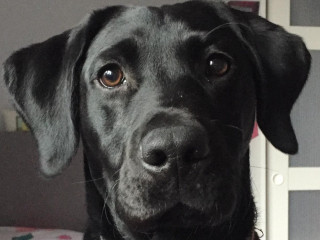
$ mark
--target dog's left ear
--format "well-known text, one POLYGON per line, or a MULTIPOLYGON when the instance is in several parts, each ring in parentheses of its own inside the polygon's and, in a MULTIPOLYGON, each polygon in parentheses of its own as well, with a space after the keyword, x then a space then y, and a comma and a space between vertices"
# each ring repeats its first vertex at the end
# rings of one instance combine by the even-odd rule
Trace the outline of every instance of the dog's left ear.
POLYGON ((277 148, 283 152, 293 154, 298 151, 298 143, 292 125, 290 117, 290 113, 294 103, 298 97, 307 79, 310 68, 311 57, 304 43, 300 37, 287 32, 281 27, 253 14, 232 10, 242 25, 242 33, 254 57, 254 61, 258 70, 256 78, 257 112, 257 119, 259 126, 269 141, 277 148))
POLYGON ((4 75, 5 83, 14 101, 16 109, 21 115, 29 126, 37 141, 40 155, 40 163, 42 172, 47 176, 53 176, 59 174, 69 163, 77 148, 79 140, 78 112, 79 98, 79 83, 81 68, 85 58, 86 52, 95 36, 100 30, 120 9, 120 7, 111 7, 97 11, 75 28, 53 37, 45 41, 20 50, 11 55, 4 64, 4 75))

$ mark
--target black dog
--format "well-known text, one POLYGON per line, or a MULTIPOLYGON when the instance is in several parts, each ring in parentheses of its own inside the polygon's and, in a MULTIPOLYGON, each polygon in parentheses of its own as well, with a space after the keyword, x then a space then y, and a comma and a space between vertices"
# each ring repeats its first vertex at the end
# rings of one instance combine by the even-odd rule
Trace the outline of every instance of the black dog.
POLYGON ((307 78, 310 64, 310 56, 304 44, 300 38, 285 31, 280 27, 254 15, 230 9, 225 4, 200 1, 192 1, 181 4, 160 7, 132 7, 116 6, 97 11, 75 28, 47 40, 16 52, 5 63, 5 82, 15 101, 17 109, 30 126, 38 143, 43 173, 49 176, 59 174, 68 164, 77 148, 80 136, 83 140, 89 220, 84 239, 123 239, 140 240, 145 239, 162 240, 179 239, 254 240, 255 206, 251 191, 248 147, 256 114, 259 126, 272 144, 283 152, 292 154, 297 152, 297 143, 289 115, 292 107, 307 78))

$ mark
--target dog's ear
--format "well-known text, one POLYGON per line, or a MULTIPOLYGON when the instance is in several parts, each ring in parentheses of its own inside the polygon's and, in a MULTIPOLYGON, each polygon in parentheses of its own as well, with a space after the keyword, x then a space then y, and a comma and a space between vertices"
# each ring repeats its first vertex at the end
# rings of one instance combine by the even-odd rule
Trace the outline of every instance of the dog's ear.
POLYGON ((298 97, 307 79, 310 67, 311 57, 304 43, 300 37, 286 32, 283 28, 255 15, 234 10, 235 13, 241 23, 246 25, 242 32, 254 57, 254 61, 258 70, 256 78, 257 112, 257 119, 259 126, 269 141, 277 148, 285 153, 293 154, 298 151, 298 143, 292 125, 290 117, 290 113, 294 103, 298 97))
POLYGON ((29 126, 37 141, 40 155, 41 170, 47 176, 53 176, 59 174, 69 163, 77 148, 79 140, 79 126, 78 116, 79 94, 79 81, 81 69, 83 63, 88 49, 92 40, 99 31, 116 13, 120 11, 120 7, 111 7, 95 12, 78 26, 59 35, 53 37, 44 42, 19 50, 9 57, 4 64, 4 75, 5 83, 12 97, 16 108, 29 126))

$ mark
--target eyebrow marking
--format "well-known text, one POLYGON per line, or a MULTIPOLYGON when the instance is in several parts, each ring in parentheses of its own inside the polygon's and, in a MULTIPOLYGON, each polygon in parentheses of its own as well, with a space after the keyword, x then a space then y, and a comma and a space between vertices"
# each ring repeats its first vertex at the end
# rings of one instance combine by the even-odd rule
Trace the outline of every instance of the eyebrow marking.
POLYGON ((130 63, 128 64, 133 63, 137 60, 139 56, 138 51, 138 45, 135 39, 133 38, 126 38, 112 45, 108 48, 104 50, 100 55, 99 53, 99 57, 109 57, 119 59, 119 58, 124 60, 124 61, 130 63))

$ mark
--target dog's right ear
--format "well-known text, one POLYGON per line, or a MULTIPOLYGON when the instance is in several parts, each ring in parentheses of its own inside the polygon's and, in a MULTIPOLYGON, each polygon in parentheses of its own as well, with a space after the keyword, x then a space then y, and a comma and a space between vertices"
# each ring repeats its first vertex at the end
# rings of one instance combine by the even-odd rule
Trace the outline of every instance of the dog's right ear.
POLYGON ((232 11, 238 22, 240 27, 244 42, 252 56, 252 61, 257 71, 255 79, 257 102, 257 121, 260 128, 269 141, 278 149, 284 153, 293 154, 297 153, 298 149, 298 142, 292 124, 290 116, 291 111, 294 104, 301 92, 307 80, 311 63, 311 56, 301 37, 290 33, 280 26, 272 23, 267 20, 253 14, 232 10, 232 11))
POLYGON ((78 26, 59 35, 53 37, 44 42, 32 45, 16 52, 11 56, 7 60, 4 64, 4 75, 5 83, 14 102, 16 108, 29 126, 37 141, 40 155, 41 170, 47 176, 53 176, 59 174, 69 163, 77 148, 79 140, 78 112, 79 96, 79 80, 82 65, 85 59, 86 53, 92 41, 97 34, 109 20, 121 11, 123 7, 110 7, 105 9, 97 11, 92 14, 78 26))

